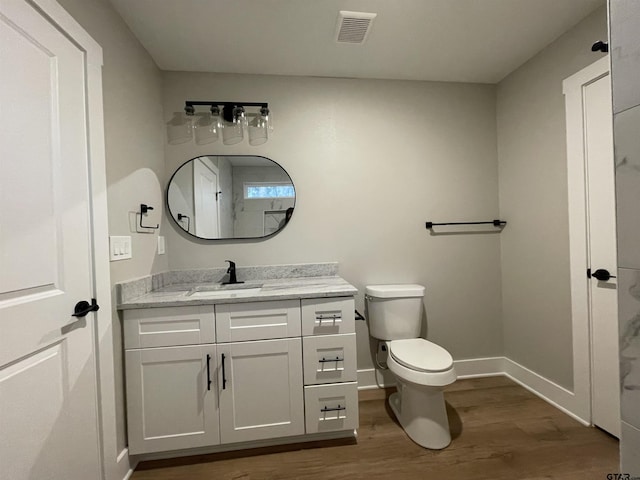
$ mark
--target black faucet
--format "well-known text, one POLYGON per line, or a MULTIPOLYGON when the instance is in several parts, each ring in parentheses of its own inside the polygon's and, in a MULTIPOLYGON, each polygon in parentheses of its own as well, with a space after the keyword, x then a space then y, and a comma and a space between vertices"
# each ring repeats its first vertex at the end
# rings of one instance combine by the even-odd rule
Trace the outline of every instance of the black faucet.
POLYGON ((238 281, 236 275, 236 263, 230 260, 226 260, 224 261, 229 262, 229 266, 226 273, 230 274, 229 275, 229 281, 225 282, 222 282, 223 285, 236 284, 241 284, 245 282, 243 281, 238 281))

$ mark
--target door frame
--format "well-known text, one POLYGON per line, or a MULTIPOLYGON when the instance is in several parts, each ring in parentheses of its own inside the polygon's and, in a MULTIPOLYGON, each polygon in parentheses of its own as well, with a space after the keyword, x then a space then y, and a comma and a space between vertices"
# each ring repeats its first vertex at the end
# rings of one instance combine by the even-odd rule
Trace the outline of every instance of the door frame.
POLYGON ((114 314, 111 292, 108 234, 107 188, 102 87, 103 52, 100 46, 56 0, 25 0, 75 43, 85 56, 85 80, 88 168, 90 244, 93 270, 91 274, 94 289, 92 293, 100 305, 100 310, 94 313, 94 348, 96 375, 96 396, 99 452, 103 480, 121 480, 130 473, 128 451, 117 452, 116 431, 116 415, 113 336, 113 322, 114 314))
POLYGON ((196 165, 200 165, 211 172, 216 176, 216 201, 215 205, 216 213, 216 220, 217 238, 221 238, 220 225, 220 204, 218 199, 218 195, 220 187, 219 178, 219 168, 213 164, 202 160, 203 156, 196 157, 196 161, 193 166, 193 205, 194 227, 194 235, 197 236, 196 226, 197 222, 196 207, 197 203, 196 192, 196 165))
POLYGON ((567 146, 568 213, 569 233, 569 249, 571 304, 573 351, 573 398, 570 410, 587 422, 592 425, 591 340, 589 306, 588 280, 586 274, 588 266, 586 183, 585 168, 586 163, 584 131, 584 87, 610 74, 610 59, 607 55, 581 70, 563 81, 563 91, 565 99, 567 146))

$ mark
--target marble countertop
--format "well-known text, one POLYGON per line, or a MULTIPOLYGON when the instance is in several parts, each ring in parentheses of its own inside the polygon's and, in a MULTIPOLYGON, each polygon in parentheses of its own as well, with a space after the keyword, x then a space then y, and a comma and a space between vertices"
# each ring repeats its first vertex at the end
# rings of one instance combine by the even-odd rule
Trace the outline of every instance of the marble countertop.
POLYGON ((173 284, 150 292, 118 304, 118 310, 163 307, 169 307, 191 305, 204 305, 292 299, 349 296, 357 295, 357 289, 339 276, 318 276, 316 277, 294 277, 275 279, 253 280, 240 286, 248 291, 236 290, 232 291, 218 290, 208 293, 205 288, 211 287, 214 283, 193 283, 173 284), (199 287, 205 289, 195 295, 189 294, 199 287), (254 290, 260 286, 260 291, 254 290))

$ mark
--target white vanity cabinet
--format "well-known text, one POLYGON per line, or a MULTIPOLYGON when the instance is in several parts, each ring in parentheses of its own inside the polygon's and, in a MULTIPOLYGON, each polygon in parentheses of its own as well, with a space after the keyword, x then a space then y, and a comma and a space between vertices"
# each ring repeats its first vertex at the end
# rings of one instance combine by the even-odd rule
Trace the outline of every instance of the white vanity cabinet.
POLYGON ((219 445, 218 450, 245 448, 252 442, 294 437, 304 442, 306 433, 353 431, 358 423, 354 313, 353 297, 324 299, 302 299, 123 310, 124 323, 129 452, 134 455, 219 445))

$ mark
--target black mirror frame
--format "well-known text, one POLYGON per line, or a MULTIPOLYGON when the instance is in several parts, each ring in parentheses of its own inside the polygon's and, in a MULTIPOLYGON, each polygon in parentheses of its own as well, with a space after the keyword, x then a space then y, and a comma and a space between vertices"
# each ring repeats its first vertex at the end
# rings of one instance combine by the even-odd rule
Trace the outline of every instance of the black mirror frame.
POLYGON ((173 179, 179 170, 187 164, 201 157, 250 157, 256 157, 265 159, 280 167, 289 179, 294 190, 294 199, 293 203, 294 213, 297 200, 297 193, 295 185, 289 173, 277 162, 267 157, 260 155, 237 155, 239 154, 229 155, 211 154, 209 155, 205 154, 194 157, 182 163, 173 173, 166 184, 165 191, 165 201, 167 209, 167 214, 173 221, 174 226, 178 227, 178 231, 198 240, 215 242, 220 241, 227 242, 235 240, 245 241, 250 240, 254 240, 261 241, 267 239, 276 235, 285 228, 288 222, 281 228, 272 233, 258 237, 233 237, 211 238, 199 237, 184 229, 173 216, 169 203, 169 187, 173 179))

